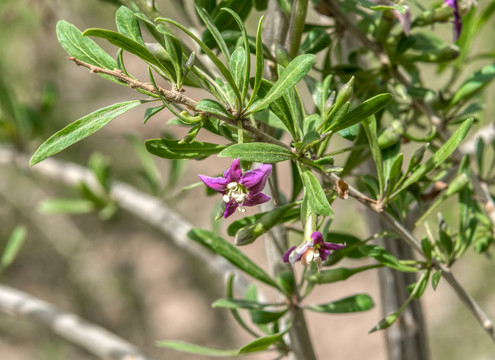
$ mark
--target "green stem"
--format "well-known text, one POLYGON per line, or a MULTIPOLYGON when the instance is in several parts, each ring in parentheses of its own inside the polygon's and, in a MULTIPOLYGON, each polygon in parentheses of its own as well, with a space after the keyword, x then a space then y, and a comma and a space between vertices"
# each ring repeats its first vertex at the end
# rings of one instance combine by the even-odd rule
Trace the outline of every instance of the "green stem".
POLYGON ((291 58, 295 58, 298 52, 305 23, 306 16, 308 4, 308 0, 297 0, 293 2, 293 5, 289 24, 289 28, 288 35, 286 41, 286 47, 288 51, 291 58))

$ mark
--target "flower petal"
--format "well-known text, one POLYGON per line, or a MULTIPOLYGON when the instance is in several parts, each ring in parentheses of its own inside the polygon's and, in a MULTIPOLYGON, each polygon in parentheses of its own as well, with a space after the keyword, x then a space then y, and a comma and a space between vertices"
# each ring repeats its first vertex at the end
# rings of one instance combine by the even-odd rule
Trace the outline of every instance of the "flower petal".
POLYGON ((239 205, 235 200, 231 200, 230 202, 226 203, 224 215, 224 218, 226 218, 233 214, 239 205))
POLYGON ((211 177, 203 175, 198 175, 202 182, 209 187, 214 190, 220 192, 224 192, 228 183, 226 179, 220 177, 216 178, 211 177))
POLYGON ((253 206, 264 203, 270 200, 271 198, 270 196, 263 193, 259 193, 254 195, 250 192, 247 196, 246 200, 244 201, 242 205, 245 206, 253 206))
POLYGON ((239 182, 241 179, 242 174, 242 170, 240 166, 240 159, 235 159, 232 164, 224 173, 223 178, 225 178, 227 182, 227 184, 233 182, 239 182))
POLYGON ((263 164, 257 168, 246 172, 241 178, 240 183, 248 189, 250 193, 254 193, 255 194, 260 192, 265 188, 266 182, 272 171, 272 165, 267 164, 263 164))
POLYGON ((308 248, 312 246, 312 244, 306 241, 305 241, 295 249, 289 256, 289 262, 292 268, 296 262, 301 260, 302 255, 305 253, 308 248))
POLYGON ((321 249, 330 250, 338 250, 346 247, 346 244, 339 244, 328 242, 324 242, 324 243, 320 245, 321 249))
POLYGON ((313 244, 315 245, 318 244, 323 244, 324 242, 323 235, 318 231, 316 231, 311 234, 311 239, 313 240, 313 244))
POLYGON ((319 251, 320 257, 322 261, 325 261, 330 254, 331 252, 331 250, 329 249, 320 248, 319 251))
POLYGON ((283 255, 283 261, 286 263, 290 262, 289 261, 289 257, 292 252, 298 247, 296 246, 291 247, 287 252, 283 255))

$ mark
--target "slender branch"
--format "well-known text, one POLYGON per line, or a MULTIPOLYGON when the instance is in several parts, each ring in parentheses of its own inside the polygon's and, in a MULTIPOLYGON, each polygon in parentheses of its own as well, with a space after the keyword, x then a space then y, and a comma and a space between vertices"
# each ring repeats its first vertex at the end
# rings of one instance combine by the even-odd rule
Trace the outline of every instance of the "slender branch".
POLYGON ((121 338, 105 329, 82 319, 75 314, 63 311, 46 302, 21 291, 4 285, 0 285, 0 311, 13 317, 22 316, 34 321, 50 329, 51 331, 65 339, 85 349, 91 353, 102 359, 129 360, 150 360, 152 359, 135 347, 121 338))
MULTIPOLYGON (((89 64, 74 57, 68 57, 68 59, 75 62, 79 66, 87 67, 93 73, 99 73, 111 76, 118 80, 128 84, 132 88, 138 88, 146 91, 150 93, 156 94, 156 90, 151 83, 144 83, 123 73, 119 70, 110 70, 89 64)), ((157 86, 158 89, 162 97, 171 102, 187 106, 190 109, 196 111, 196 108, 198 101, 188 97, 179 92, 171 90, 167 90, 157 86)), ((262 142, 272 143, 280 146, 292 151, 290 147, 284 143, 261 131, 253 126, 246 123, 244 125, 244 129, 249 132, 262 142)), ((237 120, 230 119, 216 114, 209 113, 202 111, 197 111, 202 113, 209 117, 216 118, 230 124, 230 125, 237 126, 237 120)))

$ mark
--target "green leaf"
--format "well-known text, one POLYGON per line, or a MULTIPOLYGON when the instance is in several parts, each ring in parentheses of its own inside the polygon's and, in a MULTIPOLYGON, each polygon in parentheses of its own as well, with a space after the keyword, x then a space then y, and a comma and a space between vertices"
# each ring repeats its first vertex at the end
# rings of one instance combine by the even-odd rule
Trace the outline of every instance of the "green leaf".
POLYGON ((6 268, 12 264, 21 248, 26 238, 27 232, 25 227, 19 225, 13 230, 8 240, 3 252, 0 260, 0 264, 2 268, 6 268))
POLYGON ((162 110, 167 107, 164 105, 160 106, 151 108, 147 108, 145 111, 144 117, 143 124, 146 124, 149 119, 153 116, 162 111, 162 110))
POLYGON ((166 52, 174 68, 176 76, 176 85, 179 89, 181 87, 183 79, 183 71, 182 66, 183 52, 181 42, 176 38, 174 34, 170 33, 163 25, 159 24, 156 28, 160 33, 164 35, 163 38, 166 52))
POLYGON ((331 313, 345 313, 366 311, 374 307, 374 303, 372 299, 369 295, 363 294, 358 294, 340 300, 324 304, 318 305, 307 305, 306 309, 318 312, 331 313))
POLYGON ((304 54, 298 56, 290 62, 277 81, 264 97, 258 102, 252 105, 251 108, 247 109, 247 115, 264 109, 270 105, 274 101, 285 94, 291 89, 310 71, 315 60, 315 55, 311 54, 304 54))
POLYGON ((202 229, 194 228, 188 232, 188 237, 204 246, 209 248, 216 253, 226 259, 239 269, 259 280, 269 285, 277 288, 278 285, 266 272, 253 262, 250 259, 234 246, 221 237, 211 232, 202 229))
POLYGON ((116 13, 116 23, 118 31, 123 35, 127 37, 144 46, 145 44, 141 34, 141 32, 138 19, 131 10, 124 6, 121 6, 116 13))
POLYGON ((477 93, 481 91, 485 87, 495 78, 495 65, 487 65, 480 70, 470 75, 457 91, 452 98, 449 104, 450 108, 454 106, 462 101, 464 102, 468 100, 477 93))
POLYGON ((273 163, 295 159, 297 156, 289 150, 277 145, 268 143, 257 143, 253 142, 251 143, 235 144, 228 147, 219 153, 219 157, 239 158, 242 160, 263 163, 273 163))
MULTIPOLYGON (((143 169, 144 175, 154 193, 155 194, 159 194, 161 186, 162 181, 160 172, 154 160, 153 156, 148 152, 142 139, 138 136, 134 134, 130 134, 125 137, 131 142, 131 143, 139 159, 143 169)), ((172 170, 177 166, 172 165, 172 170)), ((172 176, 173 170, 170 172, 170 176, 172 176)))
MULTIPOLYGON (((289 131, 293 138, 296 138, 296 133, 294 127, 294 119, 292 118, 289 106, 283 96, 274 101, 269 105, 269 109, 279 118, 284 125, 287 130, 289 131)), ((271 82, 265 79, 261 79, 260 87, 258 90, 258 95, 264 97, 270 91, 273 86, 271 82)))
POLYGON ((236 245, 240 246, 250 244, 256 240, 260 236, 270 230, 271 228, 280 223, 280 221, 291 208, 295 206, 295 203, 291 203, 283 206, 277 207, 261 216, 255 223, 246 226, 240 229, 236 232, 234 241, 236 245))
POLYGON ((378 176, 379 188, 379 198, 382 197, 385 185, 385 175, 383 166, 383 162, 381 150, 378 143, 377 132, 377 126, 375 117, 372 115, 362 122, 362 125, 366 133, 369 142, 372 155, 376 168, 378 176))
MULTIPOLYGON (((92 40, 83 36, 81 32, 73 25, 63 20, 57 21, 56 31, 59 42, 69 55, 74 57, 77 59, 102 68, 113 70, 117 68, 117 62, 92 40)), ((117 83, 123 84, 111 76, 99 73, 100 76, 117 83)))
POLYGON ((223 117, 231 119, 235 119, 235 116, 234 116, 225 109, 223 105, 222 105, 216 101, 209 99, 204 99, 200 101, 199 101, 196 107, 197 112, 198 111, 202 111, 223 117))
POLYGON ((328 201, 324 191, 321 186, 321 185, 312 172, 308 170, 304 170, 301 175, 302 179, 309 201, 310 206, 317 214, 325 216, 330 216, 334 214, 332 209, 328 201))
POLYGON ((229 70, 220 60, 210 49, 209 47, 198 38, 190 31, 180 24, 175 21, 171 19, 165 18, 157 18, 156 21, 160 21, 167 22, 172 24, 180 29, 195 41, 212 61, 224 77, 225 79, 232 88, 235 94, 237 100, 238 110, 240 110, 242 101, 241 99, 241 95, 229 70))
POLYGON ((158 341, 157 346, 176 350, 187 353, 201 355, 217 357, 231 357, 235 356, 239 354, 239 350, 235 349, 229 350, 214 349, 198 345, 188 343, 180 341, 158 341))
POLYGON ((389 327, 395 322, 397 318, 400 314, 400 312, 398 312, 389 315, 379 321, 379 323, 368 332, 372 333, 376 331, 385 329, 389 327))
POLYGON ((246 55, 244 48, 239 47, 235 50, 230 59, 229 64, 230 69, 233 77, 238 87, 238 88, 242 88, 246 80, 245 76, 246 62, 246 55))
POLYGON ((283 334, 279 333, 280 334, 276 334, 263 337, 255 340, 244 346, 240 349, 239 350, 239 354, 245 354, 262 351, 266 350, 269 346, 277 342, 282 338, 283 334))
POLYGON ((398 259, 388 252, 383 248, 379 246, 373 245, 363 245, 359 247, 360 251, 366 255, 376 260, 382 264, 388 267, 404 272, 417 272, 418 268, 402 264, 398 259))
POLYGON ((226 43, 215 24, 214 21, 208 12, 202 7, 195 4, 196 10, 208 29, 215 40, 228 62, 231 56, 230 52, 226 43))
POLYGON ((250 72, 250 50, 249 41, 246 29, 244 25, 243 19, 241 19, 237 13, 228 7, 220 8, 221 11, 227 12, 234 18, 237 23, 242 35, 244 44, 245 54, 245 60, 244 77, 243 75, 244 80, 242 88, 242 99, 243 101, 246 97, 249 85, 248 81, 250 72))
POLYGON ((467 134, 472 124, 473 120, 472 118, 464 121, 451 136, 435 153, 435 154, 422 165, 412 172, 402 184, 394 193, 391 197, 393 197, 412 184, 417 182, 427 173, 440 165, 452 154, 467 134))
POLYGON ((171 81, 173 78, 168 68, 144 46, 137 42, 117 32, 96 28, 91 29, 84 30, 83 36, 93 36, 105 39, 114 45, 139 57, 151 66, 164 72, 171 81))
POLYGON ((147 150, 152 154, 163 158, 172 159, 199 159, 207 157, 211 155, 217 154, 227 147, 226 146, 217 144, 202 142, 198 142, 194 141, 189 143, 179 144, 180 140, 158 139, 150 139, 145 142, 147 150))
POLYGON ((217 299, 212 305, 213 308, 217 308, 240 309, 238 308, 247 309, 260 310, 269 306, 273 306, 273 304, 265 304, 259 303, 255 301, 244 300, 228 298, 223 298, 221 299, 217 299))
POLYGON ((57 153, 92 134, 100 129, 116 117, 137 106, 145 102, 141 100, 133 100, 112 105, 98 110, 81 118, 59 131, 44 142, 33 155, 29 164, 32 166, 57 153))
POLYGON ((375 96, 365 101, 361 104, 347 113, 337 121, 330 124, 325 130, 325 132, 329 131, 336 132, 349 127, 362 121, 366 119, 380 110, 386 106, 392 99, 392 95, 387 93, 383 93, 375 96))
POLYGON ((345 267, 332 269, 321 271, 323 272, 313 274, 309 277, 309 281, 319 284, 330 283, 346 280, 348 278, 354 275, 367 270, 377 268, 382 266, 379 264, 377 265, 371 265, 355 268, 343 268, 345 267))
POLYGON ((433 289, 436 290, 442 275, 442 270, 437 270, 433 275, 431 280, 433 289))
POLYGON ((299 49, 299 54, 315 54, 323 50, 328 47, 331 43, 331 39, 329 34, 325 30, 320 27, 315 27, 309 31, 305 39, 301 45, 299 49))
POLYGON ((45 214, 83 214, 91 212, 95 210, 95 204, 91 200, 74 198, 73 199, 55 198, 47 199, 40 202, 38 207, 39 211, 45 214))
POLYGON ((260 87, 264 70, 264 66, 263 45, 261 35, 262 27, 264 16, 262 16, 259 21, 258 26, 256 40, 256 69, 253 88, 252 92, 251 97, 246 107, 249 108, 253 102, 257 94, 260 87))

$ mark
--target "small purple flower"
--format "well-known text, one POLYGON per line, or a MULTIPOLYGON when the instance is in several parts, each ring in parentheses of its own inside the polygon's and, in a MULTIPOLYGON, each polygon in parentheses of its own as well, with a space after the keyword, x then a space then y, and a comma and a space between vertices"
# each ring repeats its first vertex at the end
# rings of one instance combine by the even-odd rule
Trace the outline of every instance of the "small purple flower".
POLYGON ((454 11, 454 20, 453 22, 454 26, 453 30, 454 34, 454 42, 455 42, 459 39, 462 28, 462 22, 460 14, 457 0, 444 0, 445 4, 452 8, 454 11))
POLYGON ((344 244, 337 244, 329 242, 324 242, 323 235, 318 231, 316 231, 311 234, 311 239, 305 240, 301 245, 290 248, 283 256, 283 261, 291 264, 292 268, 297 261, 301 261, 303 265, 307 266, 313 261, 317 264, 318 270, 321 270, 322 262, 325 261, 330 254, 332 250, 338 250, 347 246, 344 244))
POLYGON ((223 194, 223 199, 225 203, 224 219, 231 215, 238 209, 243 212, 245 211, 244 206, 254 206, 269 201, 271 197, 261 192, 264 188, 268 178, 272 171, 272 165, 264 164, 255 169, 248 171, 243 174, 240 165, 240 159, 235 159, 230 167, 224 172, 223 177, 214 178, 202 175, 198 175, 202 182, 212 189, 223 194))

